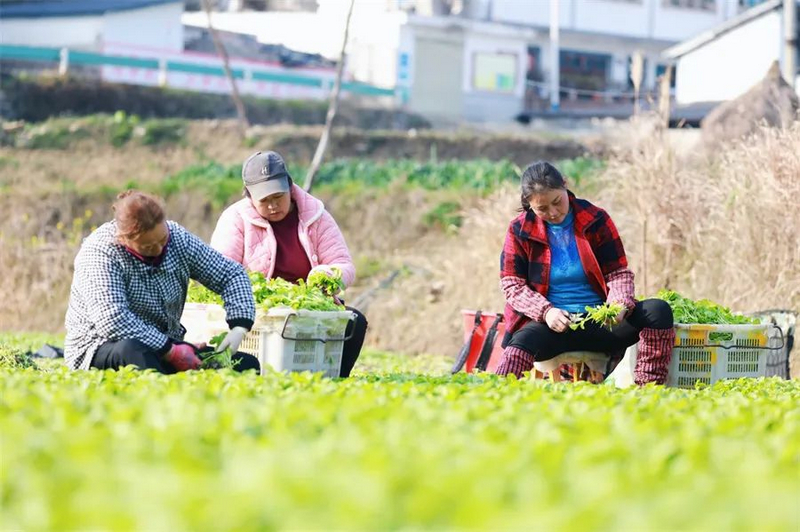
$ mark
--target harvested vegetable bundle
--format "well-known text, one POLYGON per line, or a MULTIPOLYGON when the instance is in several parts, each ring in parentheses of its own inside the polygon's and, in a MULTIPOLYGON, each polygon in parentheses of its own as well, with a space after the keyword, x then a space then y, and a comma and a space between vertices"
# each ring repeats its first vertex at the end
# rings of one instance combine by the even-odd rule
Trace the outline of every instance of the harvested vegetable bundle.
MULTIPOLYGON (((249 275, 256 304, 265 310, 276 307, 288 307, 296 310, 335 311, 345 308, 325 292, 332 287, 338 287, 341 282, 341 271, 338 278, 331 278, 323 274, 327 281, 319 281, 327 288, 323 289, 316 286, 311 286, 300 280, 297 284, 278 278, 267 280, 262 273, 250 272, 249 275)), ((197 282, 192 281, 189 286, 187 297, 187 302, 198 303, 206 303, 222 305, 222 300, 220 296, 197 282)), ((337 288, 333 293, 338 292, 337 288)))
POLYGON ((332 311, 343 310, 343 306, 339 304, 331 297, 318 288, 307 285, 302 279, 297 284, 278 278, 266 280, 262 274, 251 272, 250 277, 256 302, 262 309, 267 310, 276 307, 287 307, 297 310, 332 311))
POLYGON ((573 330, 579 329, 584 329, 587 322, 592 321, 610 329, 614 325, 616 316, 625 308, 620 304, 616 303, 607 303, 607 302, 595 307, 585 306, 586 314, 576 314, 571 316, 573 320, 569 327, 573 330))
POLYGON ((717 304, 707 299, 702 299, 695 301, 684 297, 674 291, 663 289, 657 293, 655 297, 666 301, 672 309, 675 323, 690 324, 750 324, 759 323, 758 319, 735 314, 728 308, 717 304))
POLYGON ((216 351, 222 341, 223 341, 227 333, 222 333, 213 337, 208 343, 215 348, 213 351, 197 352, 202 362, 201 363, 200 369, 234 369, 241 360, 233 361, 230 349, 226 349, 219 352, 216 351))
POLYGON ((335 295, 344 290, 345 287, 343 282, 341 269, 333 265, 330 269, 334 276, 329 276, 326 272, 320 271, 312 272, 308 277, 308 287, 318 288, 328 295, 335 295))

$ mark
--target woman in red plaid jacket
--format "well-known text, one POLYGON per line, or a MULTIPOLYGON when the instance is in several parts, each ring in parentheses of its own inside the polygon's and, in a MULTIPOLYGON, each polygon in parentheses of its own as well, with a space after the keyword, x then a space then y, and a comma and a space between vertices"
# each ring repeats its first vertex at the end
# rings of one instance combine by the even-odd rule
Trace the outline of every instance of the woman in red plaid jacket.
POLYGON ((667 303, 659 299, 634 300, 634 274, 629 270, 623 245, 614 223, 606 212, 585 200, 577 198, 568 190, 564 178, 554 166, 547 162, 536 162, 527 167, 521 178, 521 213, 510 223, 501 257, 501 286, 506 298, 505 314, 506 334, 503 340, 504 354, 496 372, 501 375, 512 373, 519 376, 533 368, 534 361, 546 361, 568 351, 596 351, 610 354, 606 374, 612 370, 611 356, 618 362, 619 353, 639 341, 634 379, 637 384, 664 383, 675 338, 672 311, 667 303), (584 312, 585 307, 598 305, 604 302, 617 303, 623 306, 610 330, 591 321, 582 329, 570 329, 570 314, 584 312))

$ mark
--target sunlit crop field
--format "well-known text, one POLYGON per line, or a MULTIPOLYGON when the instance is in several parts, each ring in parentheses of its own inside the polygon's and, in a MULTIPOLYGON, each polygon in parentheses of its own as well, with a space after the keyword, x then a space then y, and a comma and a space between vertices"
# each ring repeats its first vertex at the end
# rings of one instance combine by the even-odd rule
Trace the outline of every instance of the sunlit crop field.
POLYGON ((367 353, 358 376, 338 381, 307 374, 238 375, 227 371, 205 371, 166 376, 137 372, 69 372, 57 365, 42 369, 0 368, 2 530, 293 530, 502 529, 553 530, 799 530, 800 518, 800 382, 774 379, 726 382, 699 391, 648 387, 621 391, 608 386, 507 379, 490 375, 442 377, 443 362, 367 353))

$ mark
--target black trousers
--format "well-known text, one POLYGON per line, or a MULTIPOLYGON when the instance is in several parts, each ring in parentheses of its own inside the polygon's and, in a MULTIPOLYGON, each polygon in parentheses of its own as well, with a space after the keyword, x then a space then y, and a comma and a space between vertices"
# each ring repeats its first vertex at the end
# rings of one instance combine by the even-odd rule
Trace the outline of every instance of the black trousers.
MULTIPOLYGON (((156 351, 136 339, 127 339, 118 341, 110 341, 101 345, 96 352, 91 363, 91 367, 99 369, 112 369, 116 370, 128 365, 132 365, 142 370, 151 369, 164 374, 173 374, 177 371, 159 356, 156 351)), ((240 372, 251 369, 260 370, 260 365, 257 358, 245 353, 238 352, 231 356, 234 362, 239 361, 235 366, 235 370, 240 372)))
POLYGON ((617 353, 638 342, 641 330, 645 328, 658 329, 668 329, 673 327, 673 315, 668 303, 659 299, 648 299, 637 303, 633 310, 624 321, 609 330, 594 322, 586 323, 585 329, 569 330, 560 333, 552 330, 546 323, 530 322, 514 333, 508 344, 509 347, 515 347, 533 355, 536 361, 546 361, 562 353, 573 351, 591 351, 607 353, 617 353))
POLYGON ((355 313, 355 320, 349 323, 346 330, 346 337, 352 333, 351 338, 344 342, 341 367, 340 372, 340 377, 349 377, 350 374, 359 356, 365 339, 368 323, 365 315, 358 310, 352 307, 345 307, 349 310, 355 313))

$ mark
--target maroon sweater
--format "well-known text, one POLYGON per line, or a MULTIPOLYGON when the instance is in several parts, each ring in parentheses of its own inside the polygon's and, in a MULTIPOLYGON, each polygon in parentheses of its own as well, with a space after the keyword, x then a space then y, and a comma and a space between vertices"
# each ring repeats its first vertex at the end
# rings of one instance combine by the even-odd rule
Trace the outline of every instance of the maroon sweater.
POLYGON ((294 283, 301 279, 305 280, 311 269, 311 263, 299 239, 298 226, 299 222, 297 205, 294 205, 289 214, 282 220, 278 222, 270 222, 277 244, 273 277, 280 278, 294 283))

